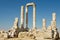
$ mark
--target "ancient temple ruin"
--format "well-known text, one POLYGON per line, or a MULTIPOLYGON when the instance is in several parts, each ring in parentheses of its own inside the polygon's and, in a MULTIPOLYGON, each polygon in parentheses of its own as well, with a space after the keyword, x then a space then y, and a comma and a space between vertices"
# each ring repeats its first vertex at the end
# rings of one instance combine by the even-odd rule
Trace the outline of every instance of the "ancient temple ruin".
MULTIPOLYGON (((21 18, 20 22, 21 20, 20 25, 19 27, 18 24, 19 21, 17 17, 15 19, 14 24, 12 28, 7 31, 9 32, 1 31, 0 32, 0 38, 16 38, 22 39, 25 38, 25 39, 28 38, 28 40, 30 39, 37 40, 52 39, 50 40, 54 39, 52 40, 58 40, 59 39, 59 35, 58 30, 56 26, 56 13, 54 13, 56 12, 52 13, 52 18, 51 23, 47 29, 46 24, 46 19, 44 17, 42 21, 43 22, 42 25, 42 29, 35 29, 37 28, 36 25, 36 4, 32 2, 31 3, 27 3, 25 7, 26 21, 24 21, 24 6, 21 6, 21 14, 20 18, 21 16, 20 20, 21 18), (29 29, 28 24, 28 8, 29 6, 33 6, 33 28, 31 29, 29 29), (26 22, 26 26, 24 26, 24 22, 26 22)), ((6 39, 6 40, 7 40, 8 39, 6 39)))

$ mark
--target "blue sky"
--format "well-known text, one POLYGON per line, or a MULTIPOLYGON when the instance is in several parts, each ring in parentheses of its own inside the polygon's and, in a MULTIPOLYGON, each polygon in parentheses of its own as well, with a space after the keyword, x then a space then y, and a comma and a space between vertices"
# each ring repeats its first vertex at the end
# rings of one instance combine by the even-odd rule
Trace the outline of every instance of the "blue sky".
MULTIPOLYGON (((56 12, 56 17, 57 15, 56 19, 57 23, 57 28, 60 29, 60 0, 0 0, 0 30, 3 29, 8 30, 6 29, 10 29, 13 25, 15 17, 18 17, 19 19, 19 26, 20 24, 20 14, 21 12, 20 13, 21 9, 22 4, 24 6, 26 6, 27 3, 34 2, 36 5, 36 27, 41 28, 42 28, 42 19, 45 18, 46 20, 47 25, 46 23, 47 27, 50 25, 52 18, 52 13, 55 12, 56 12)), ((28 13, 29 12, 28 16, 29 14, 28 22, 29 20, 28 25, 28 26, 32 28, 32 11, 33 13, 32 9, 33 10, 31 6, 30 5, 29 9, 28 13)))

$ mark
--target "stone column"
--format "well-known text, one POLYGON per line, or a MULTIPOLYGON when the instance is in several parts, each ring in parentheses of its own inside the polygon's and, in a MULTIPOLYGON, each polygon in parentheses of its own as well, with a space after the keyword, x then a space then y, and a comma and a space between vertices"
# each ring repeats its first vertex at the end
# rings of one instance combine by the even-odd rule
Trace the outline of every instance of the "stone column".
POLYGON ((19 28, 18 27, 18 18, 16 16, 13 27, 15 29, 19 28))
POLYGON ((51 25, 53 30, 57 29, 56 28, 56 21, 51 21, 51 25))
POLYGON ((28 6, 26 6, 26 28, 28 28, 28 6))
POLYGON ((42 30, 46 31, 46 21, 47 20, 43 19, 43 26, 42 30))
POLYGON ((52 22, 51 20, 52 24, 52 28, 53 30, 56 29, 56 13, 53 13, 52 16, 52 22))
POLYGON ((55 21, 56 21, 56 13, 53 13, 52 16, 53 17, 52 20, 55 21))
POLYGON ((37 28, 36 27, 36 5, 34 3, 33 8, 33 29, 37 28))
POLYGON ((24 26, 24 6, 21 6, 21 23, 20 28, 23 28, 24 26))

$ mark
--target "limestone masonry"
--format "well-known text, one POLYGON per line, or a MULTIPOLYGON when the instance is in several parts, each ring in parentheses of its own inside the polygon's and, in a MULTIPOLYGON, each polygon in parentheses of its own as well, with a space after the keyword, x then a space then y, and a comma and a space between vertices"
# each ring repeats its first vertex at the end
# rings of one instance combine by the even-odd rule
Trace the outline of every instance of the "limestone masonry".
POLYGON ((21 17, 21 20, 20 20, 21 22, 20 22, 20 27, 18 26, 18 23, 19 21, 17 17, 15 19, 13 27, 10 29, 7 32, 3 30, 0 31, 0 40, 58 40, 59 39, 59 33, 57 27, 56 27, 56 13, 54 12, 54 13, 52 13, 52 20, 51 20, 51 23, 48 28, 46 27, 46 19, 44 17, 42 21, 42 29, 37 29, 37 27, 36 27, 36 6, 35 3, 32 2, 31 3, 27 3, 25 7, 25 14, 24 14, 24 6, 21 6, 21 16, 20 17, 21 17), (28 27, 28 8, 29 6, 33 6, 33 26, 32 29, 29 29, 29 27, 28 27), (24 22, 25 22, 25 25, 24 25, 24 22), (24 19, 26 19, 26 21, 24 19), (26 16, 25 15, 26 14, 26 16), (25 17, 27 17, 25 18, 25 17), (25 17, 24 16, 25 16, 25 17))

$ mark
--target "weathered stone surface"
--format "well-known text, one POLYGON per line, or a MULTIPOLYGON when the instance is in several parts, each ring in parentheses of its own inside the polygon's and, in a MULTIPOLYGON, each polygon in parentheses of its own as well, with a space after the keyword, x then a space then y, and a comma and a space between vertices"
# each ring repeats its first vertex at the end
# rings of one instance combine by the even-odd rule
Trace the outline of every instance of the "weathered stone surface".
POLYGON ((18 25, 18 18, 16 17, 14 22, 13 29, 15 29, 19 28, 18 25))
POLYGON ((28 36, 28 33, 26 32, 20 32, 18 35, 19 38, 25 38, 23 37, 28 36))
POLYGON ((19 30, 18 23, 18 18, 16 16, 13 27, 8 31, 8 37, 18 37, 19 30))

